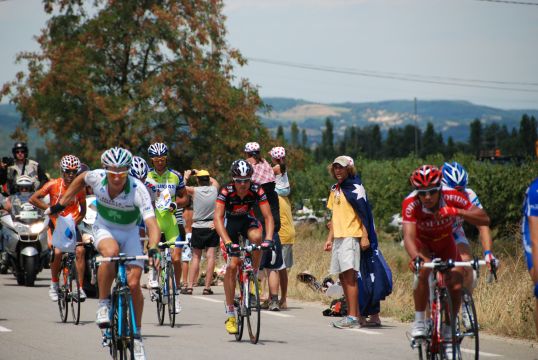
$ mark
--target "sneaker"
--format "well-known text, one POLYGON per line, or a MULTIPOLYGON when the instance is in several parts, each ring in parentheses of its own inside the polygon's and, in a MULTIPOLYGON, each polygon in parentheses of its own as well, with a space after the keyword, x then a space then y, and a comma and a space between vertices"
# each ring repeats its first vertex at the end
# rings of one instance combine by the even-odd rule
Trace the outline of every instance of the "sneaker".
POLYGON ((359 322, 357 318, 353 318, 350 316, 346 316, 340 320, 332 323, 333 326, 337 328, 344 329, 350 328, 359 327, 359 322))
POLYGON ((88 297, 87 296, 84 291, 83 288, 78 288, 80 289, 76 289, 72 292, 72 296, 76 298, 78 293, 79 294, 80 303, 81 302, 86 301, 84 300, 88 297))
POLYGON ((155 289, 159 287, 158 281, 155 278, 155 270, 151 267, 148 272, 148 288, 153 289, 155 289))
POLYGON ((96 324, 97 324, 99 328, 105 328, 109 327, 110 324, 109 311, 110 310, 108 305, 100 305, 98 309, 96 315, 96 324))
POLYGON ((411 331, 411 335, 413 338, 426 337, 427 333, 426 328, 426 324, 424 320, 415 320, 412 326, 411 331))
POLYGON ((470 315, 466 306, 463 303, 462 308, 461 316, 463 328, 467 331, 472 330, 472 324, 471 320, 470 315))
POLYGON ((134 340, 134 347, 133 345, 134 351, 133 350, 134 355, 134 359, 137 360, 145 360, 146 358, 145 354, 144 345, 142 339, 136 338, 134 340))
POLYGON ((225 322, 225 327, 228 333, 230 334, 234 334, 238 333, 238 329, 236 320, 235 316, 229 316, 225 322))
POLYGON ((57 302, 58 300, 58 296, 59 284, 57 283, 52 283, 49 288, 49 296, 50 298, 53 302, 57 302))
POLYGON ((175 298, 175 314, 179 314, 182 310, 182 308, 179 297, 179 292, 177 292, 175 298))
POLYGON ((278 300, 271 300, 269 304, 268 309, 270 311, 280 311, 280 306, 278 300))

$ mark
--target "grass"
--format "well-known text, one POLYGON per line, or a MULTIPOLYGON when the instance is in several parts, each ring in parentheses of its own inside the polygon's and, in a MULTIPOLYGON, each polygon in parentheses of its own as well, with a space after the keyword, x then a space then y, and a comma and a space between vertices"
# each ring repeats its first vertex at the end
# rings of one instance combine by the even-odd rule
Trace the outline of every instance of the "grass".
MULTIPOLYGON (((474 291, 474 297, 481 329, 486 332, 498 335, 526 339, 536 339, 533 314, 534 300, 530 278, 527 271, 524 256, 520 245, 518 230, 514 229, 509 238, 496 239, 493 253, 501 259, 501 266, 498 272, 498 281, 487 284, 486 279, 487 271, 482 271, 477 286, 474 291)), ((320 281, 327 275, 330 263, 330 252, 323 252, 323 245, 326 239, 327 231, 323 226, 311 225, 301 225, 296 227, 297 234, 294 249, 294 265, 289 275, 289 288, 288 292, 290 297, 308 301, 321 301, 327 304, 330 299, 323 295, 316 293, 296 279, 298 273, 308 271, 320 281)), ((382 304, 382 315, 406 322, 414 318, 414 309, 412 297, 412 274, 408 269, 408 255, 391 234, 380 233, 380 247, 393 272, 393 292, 382 304)), ((480 248, 474 252, 480 254, 480 248)))

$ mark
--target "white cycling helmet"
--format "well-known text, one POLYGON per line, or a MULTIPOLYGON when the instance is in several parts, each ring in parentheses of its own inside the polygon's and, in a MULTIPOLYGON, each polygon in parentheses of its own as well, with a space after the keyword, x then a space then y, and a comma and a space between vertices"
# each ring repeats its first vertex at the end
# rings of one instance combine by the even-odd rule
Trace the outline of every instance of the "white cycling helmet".
POLYGON ((149 169, 148 165, 144 159, 140 157, 134 155, 129 173, 130 175, 139 179, 140 180, 145 179, 147 176, 149 169))
POLYGON ((155 144, 151 144, 148 148, 148 155, 151 157, 156 157, 165 156, 168 154, 168 150, 167 146, 163 143, 153 143, 155 144))
POLYGON ((245 144, 244 151, 247 152, 247 153, 260 151, 260 145, 256 142, 249 142, 245 144))
POLYGON ((286 154, 285 151, 284 147, 273 147, 270 152, 271 157, 275 159, 280 159, 284 158, 286 154))
POLYGON ((101 159, 102 164, 105 168, 108 167, 130 167, 132 162, 132 156, 131 152, 127 150, 120 147, 114 147, 107 150, 102 154, 101 159))
POLYGON ((81 167, 81 164, 79 158, 73 155, 66 155, 61 158, 60 163, 60 167, 62 172, 65 172, 69 170, 74 170, 78 171, 81 167))

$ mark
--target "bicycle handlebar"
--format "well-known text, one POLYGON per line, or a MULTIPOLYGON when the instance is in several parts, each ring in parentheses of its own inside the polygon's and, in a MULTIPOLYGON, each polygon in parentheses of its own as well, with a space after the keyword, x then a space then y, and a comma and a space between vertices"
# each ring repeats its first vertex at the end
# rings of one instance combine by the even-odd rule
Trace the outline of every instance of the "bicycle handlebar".
MULTIPOLYGON (((438 258, 432 260, 431 262, 421 263, 420 259, 417 258, 415 261, 415 266, 416 270, 414 276, 413 285, 413 289, 416 289, 418 282, 418 274, 421 268, 427 268, 432 269, 441 268, 441 270, 447 270, 456 267, 469 267, 473 268, 473 288, 476 284, 475 283, 477 279, 478 275, 477 271, 479 267, 488 264, 485 260, 480 260, 476 259, 469 261, 451 261, 453 260, 443 261, 438 258)), ((494 263, 490 263, 491 267, 487 280, 488 284, 492 282, 492 276, 497 280, 496 271, 496 262, 492 262, 494 263)))
POLYGON ((156 245, 160 248, 162 248, 174 246, 186 245, 190 243, 187 241, 176 241, 174 242, 160 242, 156 245))
POLYGON ((102 262, 106 262, 121 261, 121 262, 137 260, 148 260, 148 256, 147 255, 129 256, 120 255, 120 256, 109 257, 97 256, 95 260, 100 263, 102 262))

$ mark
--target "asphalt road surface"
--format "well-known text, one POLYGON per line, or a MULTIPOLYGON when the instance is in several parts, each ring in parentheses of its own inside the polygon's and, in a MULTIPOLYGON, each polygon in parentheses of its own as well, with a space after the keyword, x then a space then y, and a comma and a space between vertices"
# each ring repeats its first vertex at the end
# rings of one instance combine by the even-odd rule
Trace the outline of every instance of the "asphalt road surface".
MULTIPOLYGON (((201 296, 202 288, 196 287, 193 295, 181 295, 183 309, 176 319, 176 327, 157 326, 155 304, 150 301, 148 290, 144 290, 145 304, 142 332, 148 359, 260 359, 280 360, 293 359, 305 360, 328 359, 416 359, 418 354, 410 348, 406 333, 410 325, 383 318, 382 328, 339 330, 329 325, 335 319, 321 316, 324 305, 288 300, 289 309, 281 312, 262 312, 260 342, 255 346, 246 341, 236 342, 233 335, 228 335, 224 328, 223 287, 214 287, 215 295, 201 296)), ((110 359, 108 348, 101 347, 101 332, 94 323, 97 299, 89 299, 82 303, 81 323, 76 327, 72 322, 61 323, 57 305, 48 299, 49 271, 45 270, 39 277, 35 288, 18 287, 13 275, 0 275, 0 359, 55 359, 110 359)), ((481 338, 481 359, 529 359, 538 360, 538 344, 495 337, 483 334, 481 338)))

